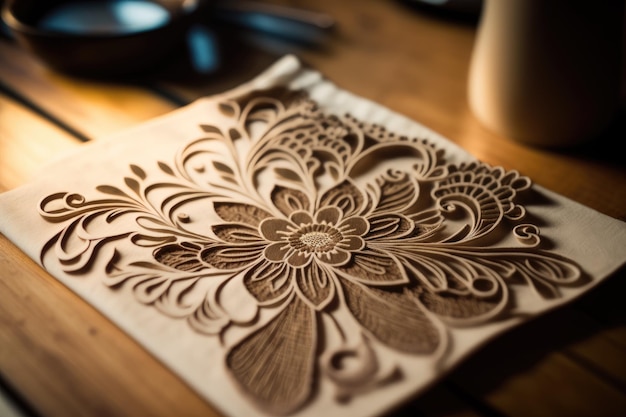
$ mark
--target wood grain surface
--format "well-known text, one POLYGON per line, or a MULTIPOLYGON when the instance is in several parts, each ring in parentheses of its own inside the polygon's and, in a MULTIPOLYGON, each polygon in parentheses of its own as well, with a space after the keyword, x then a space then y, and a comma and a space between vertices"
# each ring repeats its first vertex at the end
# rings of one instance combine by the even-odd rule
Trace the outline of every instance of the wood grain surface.
MULTIPOLYGON (((164 65, 146 74, 124 79, 94 79, 73 77, 52 71, 8 37, 0 38, 0 191, 7 191, 27 182, 47 161, 73 149, 181 106, 203 96, 229 89, 251 78, 283 55, 291 52, 326 75, 340 87, 380 103, 439 132, 485 162, 521 172, 543 186, 615 218, 626 220, 626 165, 621 145, 626 139, 626 118, 624 110, 607 131, 576 149, 554 150, 529 147, 485 129, 467 107, 467 74, 477 26, 477 17, 443 14, 398 1, 366 0, 284 0, 273 2, 325 12, 337 19, 337 29, 318 44, 302 44, 237 28, 210 19, 195 29, 212 35, 218 52, 216 64, 203 72, 193 69, 193 61, 185 47, 175 52, 164 65)), ((4 237, 0 235, 0 384, 28 416, 220 416, 217 411, 113 324, 35 264, 4 237)), ((626 272, 623 268, 604 283, 575 302, 506 333, 480 350, 420 397, 389 412, 393 416, 626 416, 626 272)))

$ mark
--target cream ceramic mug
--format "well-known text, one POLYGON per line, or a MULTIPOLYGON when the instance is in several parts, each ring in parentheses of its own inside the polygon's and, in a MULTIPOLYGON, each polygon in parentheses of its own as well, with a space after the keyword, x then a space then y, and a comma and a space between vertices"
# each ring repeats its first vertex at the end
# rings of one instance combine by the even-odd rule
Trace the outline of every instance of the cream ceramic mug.
POLYGON ((471 62, 468 87, 469 104, 475 114, 487 127, 504 136, 532 145, 551 147, 573 146, 596 136, 610 124, 619 108, 621 71, 622 35, 624 16, 624 0, 485 0, 471 62))

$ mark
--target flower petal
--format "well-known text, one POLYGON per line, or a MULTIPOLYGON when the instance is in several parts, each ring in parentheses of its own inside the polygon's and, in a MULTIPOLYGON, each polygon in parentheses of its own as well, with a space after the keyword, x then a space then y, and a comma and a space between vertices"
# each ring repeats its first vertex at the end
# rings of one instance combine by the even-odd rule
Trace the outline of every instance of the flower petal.
POLYGON ((369 217, 370 230, 367 236, 368 240, 396 239, 402 237, 409 236, 415 228, 414 223, 409 219, 403 215, 392 213, 382 215, 378 215, 369 217))
POLYGON ((415 178, 405 172, 399 172, 394 175, 386 175, 377 182, 380 192, 377 207, 376 205, 375 212, 380 213, 403 212, 413 205, 416 201, 419 195, 419 185, 415 178))
POLYGON ((313 220, 310 214, 306 212, 302 211, 298 211, 291 214, 290 219, 292 221, 294 225, 299 227, 300 226, 304 224, 310 224, 314 221, 313 220))
POLYGON ((465 325, 484 322, 487 317, 494 316, 500 312, 506 301, 506 296, 500 293, 497 297, 483 298, 477 297, 471 294, 462 295, 453 293, 438 293, 425 291, 419 295, 420 300, 425 307, 450 324, 465 325))
POLYGON ((377 251, 368 249, 352 253, 352 261, 342 266, 336 268, 354 279, 366 284, 379 285, 392 285, 405 284, 409 282, 408 277, 404 269, 397 259, 383 252, 377 251))
POLYGON ((262 261, 246 272, 244 279, 244 284, 250 293, 261 303, 273 303, 282 299, 291 287, 293 275, 293 269, 289 267, 286 263, 271 263, 262 261))
POLYGON ((295 252, 287 258, 288 264, 294 267, 299 268, 304 267, 310 263, 313 256, 309 253, 297 251, 293 251, 295 252))
POLYGON ((282 241, 288 232, 290 228, 293 228, 293 224, 287 220, 278 218, 270 218, 264 220, 260 223, 259 230, 263 238, 269 241, 275 242, 282 241))
POLYGON ((223 245, 217 245, 204 249, 201 253, 201 259, 206 263, 216 268, 226 270, 233 270, 245 267, 258 260, 262 252, 262 245, 241 245, 237 246, 223 245))
POLYGON ((324 207, 318 211, 316 215, 316 223, 336 225, 339 221, 341 217, 341 211, 336 207, 324 207))
POLYGON ((154 259, 162 264, 182 271, 186 271, 190 272, 194 271, 198 271, 206 267, 201 261, 199 256, 200 248, 190 244, 184 245, 173 244, 169 245, 163 246, 154 251, 154 259))
POLYGON ((365 242, 361 237, 357 236, 344 236, 344 238, 339 242, 337 246, 344 250, 351 251, 349 252, 361 250, 365 247, 365 242))
POLYGON ((277 242, 267 245, 263 252, 264 257, 269 261, 274 262, 281 262, 285 261, 289 252, 291 251, 291 247, 288 242, 277 242))
POLYGON ((314 359, 316 352, 316 313, 298 297, 294 297, 279 314, 266 325, 250 335, 231 348, 226 357, 226 363, 228 370, 242 389, 260 409, 270 414, 281 415, 290 414, 302 406, 310 397, 313 385, 314 369, 314 359))
POLYGON ((299 268, 295 270, 295 277, 299 292, 308 303, 314 308, 320 310, 326 306, 332 299, 334 294, 334 285, 328 271, 313 261, 308 268, 299 268))
POLYGON ((336 248, 331 251, 316 253, 316 255, 323 263, 334 266, 338 266, 346 264, 350 259, 351 256, 350 253, 342 249, 336 248))
POLYGON ((342 234, 346 235, 359 236, 365 236, 368 232, 370 227, 369 222, 362 217, 355 216, 346 219, 342 221, 338 227, 342 234))
POLYGON ((239 224, 230 223, 226 224, 214 225, 212 228, 217 237, 226 242, 233 243, 246 244, 260 241, 261 239, 257 229, 244 224, 239 224))
POLYGON ((361 211, 365 205, 365 199, 360 189, 350 180, 345 180, 325 193, 320 200, 319 207, 326 207, 330 206, 339 208, 343 213, 344 217, 350 217, 361 211))
POLYGON ((402 290, 396 291, 381 290, 361 285, 346 279, 341 281, 346 304, 357 321, 375 337, 383 343, 390 347, 400 351, 415 354, 431 354, 436 351, 442 342, 443 334, 441 330, 433 324, 414 298, 402 290))
POLYGON ((277 185, 272 191, 271 196, 272 201, 275 207, 279 209, 283 214, 287 216, 296 211, 309 211, 310 205, 308 197, 301 191, 277 185))
POLYGON ((271 214, 262 209, 258 208, 258 207, 246 204, 229 202, 214 202, 214 209, 218 216, 227 222, 234 223, 244 223, 254 227, 258 227, 259 223, 264 219, 271 217, 271 214))

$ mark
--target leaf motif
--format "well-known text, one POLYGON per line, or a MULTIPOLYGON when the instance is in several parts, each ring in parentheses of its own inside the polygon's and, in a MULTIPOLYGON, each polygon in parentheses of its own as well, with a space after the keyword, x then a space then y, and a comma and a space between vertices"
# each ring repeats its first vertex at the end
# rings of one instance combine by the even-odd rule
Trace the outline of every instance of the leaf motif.
POLYGON ((267 305, 275 304, 284 298, 291 286, 294 270, 285 263, 273 263, 261 261, 247 271, 244 277, 244 284, 249 292, 262 304, 267 305))
POLYGON ((278 177, 279 178, 288 181, 296 183, 301 183, 302 181, 299 174, 295 171, 290 169, 278 167, 274 170, 278 177))
POLYGON ((481 250, 470 250, 464 251, 453 248, 440 247, 436 248, 423 247, 418 250, 412 251, 404 251, 398 254, 406 270, 423 286, 429 290, 434 291, 456 290, 457 292, 466 293, 472 289, 471 284, 472 280, 478 277, 495 276, 505 274, 509 271, 496 263, 480 260, 481 250))
POLYGON ((172 282, 172 280, 166 275, 157 274, 152 276, 146 275, 139 281, 137 283, 133 289, 135 296, 139 302, 146 304, 152 304, 160 297, 167 292, 172 282))
POLYGON ((304 404, 311 395, 314 370, 314 359, 316 348, 316 317, 314 311, 298 298, 294 297, 288 303, 284 309, 266 325, 241 341, 228 352, 226 362, 229 371, 245 394, 261 409, 271 414, 284 415, 294 412, 304 404))
POLYGON ((139 194, 140 190, 140 187, 138 182, 134 179, 129 177, 125 177, 124 180, 127 186, 131 189, 136 193, 139 194))
POLYGON ((408 216, 415 224, 419 225, 420 230, 432 230, 440 227, 444 220, 440 210, 436 209, 430 209, 423 211, 419 212, 408 215, 408 216))
POLYGON ((241 138, 242 138, 243 135, 236 129, 235 128, 231 128, 228 132, 230 138, 233 142, 241 138))
POLYGON ((204 300, 199 301, 190 295, 194 293, 196 284, 201 277, 190 276, 189 278, 183 279, 178 279, 174 281, 163 295, 156 300, 154 304, 159 311, 171 317, 180 318, 186 318, 194 313, 204 300))
POLYGON ((366 249, 352 254, 352 260, 344 266, 335 266, 335 268, 341 271, 357 281, 372 285, 386 286, 403 284, 407 284, 409 280, 404 269, 397 259, 382 251, 378 251, 371 249, 366 249))
POLYGON ((406 210, 415 203, 419 194, 419 188, 415 180, 410 178, 406 173, 400 173, 388 172, 377 181, 380 192, 377 205, 374 210, 378 213, 383 213, 402 212, 406 210))
POLYGON ((173 236, 150 236, 137 233, 130 236, 131 242, 138 246, 145 247, 154 247, 161 246, 168 243, 173 243, 177 239, 173 236))
POLYGON ((278 185, 272 190, 271 197, 272 201, 275 207, 279 209, 286 217, 297 211, 310 211, 310 205, 309 198, 302 191, 278 185))
POLYGON ((331 302, 335 293, 335 286, 328 271, 324 268, 320 267, 317 262, 313 262, 306 268, 295 268, 295 280, 298 291, 309 304, 314 308, 319 311, 331 302))
POLYGON ((221 162, 217 161, 213 161, 213 166, 219 171, 223 174, 225 174, 229 177, 231 177, 234 175, 234 171, 227 165, 221 162))
POLYGON ((173 226, 169 224, 158 218, 149 216, 138 216, 136 220, 138 225, 147 230, 158 233, 161 233, 167 236, 173 236, 177 230, 173 226))
POLYGON ((237 184, 237 180, 236 180, 234 171, 227 165, 221 162, 217 161, 213 161, 212 164, 215 169, 221 178, 225 181, 235 184, 237 184))
POLYGON ((218 202, 220 201, 214 203, 214 208, 218 216, 227 222, 248 224, 250 226, 257 227, 264 218, 272 217, 272 215, 264 210, 252 205, 230 202, 218 202))
POLYGON ((189 272, 194 271, 198 271, 206 267, 199 258, 199 248, 191 248, 176 244, 170 244, 157 249, 154 254, 154 259, 162 264, 181 271, 185 271, 189 272))
POLYGON ((502 254, 503 260, 502 264, 514 268, 518 275, 522 277, 535 291, 544 298, 556 298, 559 294, 557 285, 565 285, 579 283, 583 275, 579 267, 572 261, 550 253, 539 252, 535 253, 523 251, 502 254))
POLYGON ((222 240, 226 242, 238 244, 247 244, 261 241, 261 237, 259 234, 258 229, 246 225, 238 224, 229 223, 225 224, 220 224, 212 227, 213 232, 222 240))
POLYGON ((370 229, 366 236, 366 240, 398 239, 409 235, 414 229, 414 224, 409 219, 402 215, 396 214, 386 214, 384 215, 376 215, 368 218, 370 229))
POLYGON ((442 335, 419 306, 416 300, 402 289, 396 290, 387 289, 383 290, 365 286, 343 279, 342 284, 346 304, 358 322, 384 344, 399 351, 416 354, 433 354, 442 342, 442 335))
MULTIPOLYGON (((220 135, 221 135, 221 131, 218 127, 211 125, 201 124, 200 127, 204 132, 209 133, 216 133, 220 135)), ((229 109, 233 112, 234 112, 230 106, 224 103, 220 103, 219 108, 220 106, 220 110, 225 109, 229 109)))
POLYGON ((203 250, 201 254, 201 259, 208 264, 218 269, 225 270, 236 270, 250 265, 260 257, 264 246, 257 244, 245 245, 234 246, 226 245, 217 245, 209 247, 203 250))
POLYGON ((113 186, 107 185, 100 185, 95 188, 99 191, 103 193, 113 195, 127 197, 128 195, 124 192, 118 188, 113 186))
POLYGON ((230 319, 226 313, 216 305, 215 299, 208 299, 203 301, 188 319, 190 326, 197 331, 204 334, 213 335, 217 335, 230 323, 230 319))
POLYGON ((130 168, 134 174, 138 176, 142 180, 146 178, 146 174, 144 170, 138 166, 131 163, 130 168))
POLYGON ((365 208, 365 199, 360 189, 350 180, 346 180, 324 193, 320 201, 319 207, 331 206, 335 206, 341 209, 344 213, 344 217, 348 217, 357 214, 365 208))
POLYGON ((165 173, 169 175, 174 176, 175 175, 172 169, 166 163, 159 161, 158 164, 159 168, 165 173))
POLYGON ((482 322, 487 318, 499 314, 507 298, 502 295, 496 297, 480 298, 470 294, 466 295, 462 295, 450 293, 443 293, 425 292, 420 295, 420 299, 425 307, 451 324, 458 325, 467 325, 476 324, 482 322))
MULTIPOLYGON (((229 117, 233 117, 236 113, 236 111, 233 105, 233 104, 225 102, 220 102, 218 106, 219 110, 225 115, 229 117)), ((205 127, 203 124, 203 128, 205 127)))

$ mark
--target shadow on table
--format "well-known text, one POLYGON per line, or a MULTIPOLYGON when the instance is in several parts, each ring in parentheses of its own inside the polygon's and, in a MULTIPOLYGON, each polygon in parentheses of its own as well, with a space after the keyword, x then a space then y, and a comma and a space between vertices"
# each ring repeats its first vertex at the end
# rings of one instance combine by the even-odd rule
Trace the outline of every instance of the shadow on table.
POLYGON ((305 48, 324 52, 328 45, 327 38, 337 35, 333 32, 322 32, 311 34, 311 37, 281 36, 275 33, 265 33, 258 31, 221 23, 217 21, 191 27, 187 35, 185 43, 176 54, 170 56, 164 66, 154 73, 148 75, 149 82, 163 93, 168 94, 170 98, 183 104, 193 100, 193 98, 222 92, 253 79, 283 56, 289 54, 296 54, 305 48))
MULTIPOLYGON (((442 416, 461 414, 466 415, 504 416, 509 410, 500 410, 489 398, 494 398, 499 390, 513 378, 518 378, 528 373, 545 375, 545 371, 553 366, 552 372, 558 372, 559 368, 551 363, 558 356, 563 356, 584 374, 588 374, 590 379, 597 379, 620 392, 626 391, 626 375, 619 373, 624 369, 612 369, 612 373, 597 363, 608 363, 599 350, 589 359, 590 347, 580 348, 584 342, 594 338, 607 338, 607 342, 626 352, 626 342, 614 330, 626 330, 626 305, 623 301, 623 296, 626 292, 626 268, 622 268, 577 301, 535 318, 505 333, 481 348, 455 368, 448 376, 418 398, 392 415, 396 417, 417 415, 442 416)), ((542 402, 550 402, 563 393, 557 386, 547 384, 560 380, 566 385, 570 383, 565 375, 557 375, 553 380, 549 377, 538 380, 530 378, 522 383, 534 384, 522 392, 518 385, 505 395, 521 394, 527 397, 516 398, 518 402, 536 402, 539 408, 542 402), (540 398, 535 397, 536 392, 541 394, 540 398)), ((612 404, 602 404, 597 411, 612 412, 612 404)), ((572 386, 570 390, 584 387, 572 386)), ((612 358, 617 362, 621 358, 612 358)))
POLYGON ((626 101, 618 112, 610 125, 602 133, 578 146, 571 149, 560 151, 571 157, 587 160, 591 160, 608 164, 623 168, 626 168, 626 158, 624 157, 623 146, 626 139, 626 101))
POLYGON ((428 16, 438 20, 442 20, 457 24, 464 24, 472 26, 476 26, 479 22, 483 5, 483 0, 457 0, 437 1, 415 0, 395 0, 396 2, 410 11, 428 16))

